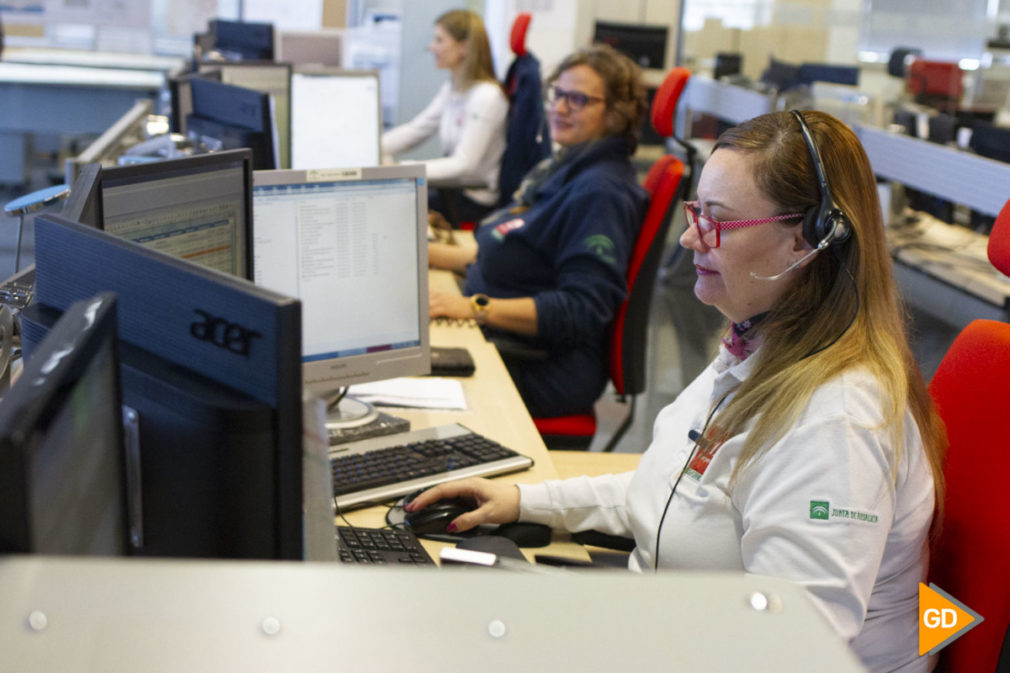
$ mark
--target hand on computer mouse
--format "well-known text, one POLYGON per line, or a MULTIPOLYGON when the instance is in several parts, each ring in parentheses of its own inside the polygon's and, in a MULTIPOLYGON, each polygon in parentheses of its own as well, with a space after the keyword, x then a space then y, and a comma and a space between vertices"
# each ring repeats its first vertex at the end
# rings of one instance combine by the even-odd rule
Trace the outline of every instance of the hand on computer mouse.
POLYGON ((477 478, 472 478, 441 484, 421 493, 403 507, 408 514, 419 511, 437 501, 454 498, 470 498, 476 502, 476 509, 459 514, 446 527, 447 532, 460 532, 468 530, 485 523, 498 524, 515 521, 519 514, 519 491, 517 485, 477 478))

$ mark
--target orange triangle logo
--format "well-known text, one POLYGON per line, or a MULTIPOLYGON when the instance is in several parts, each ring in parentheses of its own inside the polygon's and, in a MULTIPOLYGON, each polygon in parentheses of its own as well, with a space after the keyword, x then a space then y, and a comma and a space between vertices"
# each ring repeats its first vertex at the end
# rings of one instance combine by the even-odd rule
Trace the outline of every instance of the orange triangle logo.
POLYGON ((963 635, 983 621, 982 617, 935 585, 919 583, 919 655, 934 654, 954 640, 963 635))

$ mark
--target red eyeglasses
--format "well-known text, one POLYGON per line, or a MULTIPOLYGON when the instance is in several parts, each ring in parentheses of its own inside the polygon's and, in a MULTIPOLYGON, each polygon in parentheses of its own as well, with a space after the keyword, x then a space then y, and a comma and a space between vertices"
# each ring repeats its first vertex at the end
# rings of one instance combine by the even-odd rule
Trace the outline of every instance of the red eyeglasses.
POLYGON ((728 221, 721 221, 701 213, 701 207, 699 201, 690 201, 683 204, 689 227, 696 227, 702 241, 710 248, 718 248, 721 242, 720 230, 737 229, 772 222, 789 220, 803 217, 803 213, 787 214, 762 218, 728 221))

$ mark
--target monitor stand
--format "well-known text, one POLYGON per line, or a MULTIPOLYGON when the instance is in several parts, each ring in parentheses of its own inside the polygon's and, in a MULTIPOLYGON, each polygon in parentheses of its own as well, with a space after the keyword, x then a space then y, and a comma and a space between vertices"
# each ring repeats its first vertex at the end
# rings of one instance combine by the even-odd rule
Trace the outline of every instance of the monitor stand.
POLYGON ((326 422, 327 430, 337 430, 364 425, 375 421, 378 417, 379 411, 371 404, 349 396, 343 396, 334 404, 328 405, 326 422))
POLYGON ((372 405, 354 398, 345 396, 334 405, 328 407, 326 422, 327 433, 331 445, 350 442, 377 436, 410 431, 410 421, 378 410, 372 405))

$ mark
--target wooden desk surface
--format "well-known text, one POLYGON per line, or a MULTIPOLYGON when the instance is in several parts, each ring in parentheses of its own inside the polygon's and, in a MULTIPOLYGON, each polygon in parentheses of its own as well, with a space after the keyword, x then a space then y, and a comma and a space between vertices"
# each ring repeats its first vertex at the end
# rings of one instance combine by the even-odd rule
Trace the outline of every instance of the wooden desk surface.
POLYGON ((559 478, 564 479, 580 476, 596 476, 606 474, 617 474, 637 469, 642 454, 632 453, 610 453, 579 451, 555 451, 549 453, 559 478))

